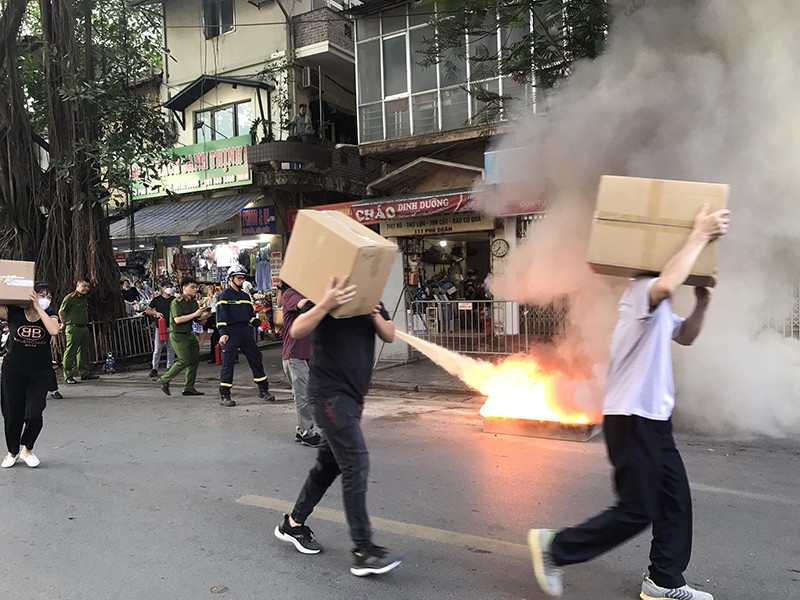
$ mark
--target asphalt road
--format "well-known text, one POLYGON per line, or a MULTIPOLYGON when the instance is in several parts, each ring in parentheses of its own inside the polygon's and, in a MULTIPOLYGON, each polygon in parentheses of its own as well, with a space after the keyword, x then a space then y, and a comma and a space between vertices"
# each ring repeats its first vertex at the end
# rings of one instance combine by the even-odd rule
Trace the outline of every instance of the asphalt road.
MULTIPOLYGON (((235 388, 241 405, 233 409, 219 408, 212 395, 202 398, 164 397, 142 372, 104 377, 100 382, 63 386, 66 399, 49 403, 36 452, 43 464, 35 471, 22 464, 0 472, 0 599, 160 600, 243 599, 540 599, 524 544, 528 527, 567 526, 589 516, 613 501, 603 442, 575 443, 481 433, 475 399, 398 395, 369 398, 364 424, 371 455, 369 506, 376 531, 375 541, 407 556, 401 568, 381 578, 359 579, 349 574, 350 548, 337 484, 308 523, 326 548, 319 556, 303 556, 271 535, 283 508, 291 505, 313 460, 314 451, 293 442, 294 410, 287 393, 276 393, 281 402, 269 406, 255 399, 255 386, 235 388)), ((751 441, 709 440, 695 434, 677 435, 692 480, 696 512, 694 557, 687 574, 690 582, 724 600, 800 597, 800 444, 796 441, 751 441)), ((647 565, 649 539, 645 534, 594 562, 567 569, 564 598, 600 600, 637 599, 641 575, 647 565)), ((241 382, 246 386, 246 365, 238 366, 241 382)))

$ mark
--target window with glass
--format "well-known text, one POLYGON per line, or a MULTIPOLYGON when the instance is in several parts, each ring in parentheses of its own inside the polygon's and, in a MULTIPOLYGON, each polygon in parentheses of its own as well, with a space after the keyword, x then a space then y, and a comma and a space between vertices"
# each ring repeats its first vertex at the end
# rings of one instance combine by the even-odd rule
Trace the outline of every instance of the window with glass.
POLYGON ((497 61, 503 59, 503 49, 522 38, 532 27, 530 18, 515 28, 495 28, 496 19, 491 16, 484 26, 485 34, 464 36, 464 52, 441 56, 438 64, 426 65, 425 51, 437 33, 431 23, 434 6, 408 4, 388 10, 363 16, 356 21, 357 88, 360 143, 365 143, 458 128, 493 120, 516 118, 534 110, 534 103, 530 85, 499 77, 497 61), (486 103, 473 97, 467 92, 478 88, 491 91, 503 97, 498 107, 486 111, 486 103))
POLYGON ((203 0, 203 22, 205 37, 210 39, 234 30, 234 0, 203 0))
POLYGON ((195 112, 194 118, 195 143, 225 139, 249 133, 253 121, 251 100, 195 112))

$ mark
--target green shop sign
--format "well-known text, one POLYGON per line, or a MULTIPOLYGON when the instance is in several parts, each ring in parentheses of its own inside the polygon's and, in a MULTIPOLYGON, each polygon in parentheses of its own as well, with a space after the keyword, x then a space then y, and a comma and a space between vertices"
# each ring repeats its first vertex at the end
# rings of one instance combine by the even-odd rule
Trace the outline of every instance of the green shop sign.
POLYGON ((155 167, 156 174, 138 164, 131 166, 131 176, 134 182, 131 188, 132 198, 142 199, 163 196, 170 192, 178 194, 189 193, 246 185, 252 183, 252 175, 247 159, 247 149, 251 141, 249 134, 222 140, 174 148, 169 159, 155 167))

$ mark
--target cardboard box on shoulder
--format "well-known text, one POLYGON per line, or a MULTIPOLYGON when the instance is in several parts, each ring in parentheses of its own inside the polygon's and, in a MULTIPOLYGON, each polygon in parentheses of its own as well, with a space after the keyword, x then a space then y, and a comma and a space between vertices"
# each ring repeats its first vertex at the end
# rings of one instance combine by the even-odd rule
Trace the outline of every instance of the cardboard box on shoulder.
POLYGON ((0 304, 4 305, 8 304, 23 305, 27 303, 31 294, 33 293, 35 266, 34 262, 8 260, 0 260, 0 304))
POLYGON ((356 297, 349 303, 331 312, 332 317, 340 318, 369 314, 380 300, 387 280, 398 251, 397 245, 338 211, 299 210, 280 273, 282 280, 315 303, 320 301, 326 289, 331 275, 340 280, 348 276, 350 284, 357 285, 356 297))
MULTIPOLYGON (((729 189, 729 185, 614 176, 602 176, 600 184, 592 227, 587 260, 594 271, 601 274, 628 277, 633 277, 644 274, 658 274, 686 240, 692 228, 695 216, 702 204, 709 203, 713 212, 726 207, 729 189)), ((704 249, 685 283, 694 286, 709 285, 717 263, 718 241, 713 241, 704 249)))

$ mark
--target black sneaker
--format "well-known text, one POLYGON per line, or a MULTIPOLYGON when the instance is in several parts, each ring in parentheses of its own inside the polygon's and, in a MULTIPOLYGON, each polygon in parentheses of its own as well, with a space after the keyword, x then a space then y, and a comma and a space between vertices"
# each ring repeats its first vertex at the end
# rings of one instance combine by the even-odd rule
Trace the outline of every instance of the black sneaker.
POLYGON ((50 393, 50 397, 54 399, 63 399, 63 397, 61 393, 57 390, 50 393))
POLYGON ((322 545, 316 540, 312 531, 308 526, 302 525, 295 527, 290 526, 288 519, 288 515, 284 515, 282 522, 275 528, 274 535, 279 539, 293 544, 298 551, 304 554, 319 554, 323 549, 322 545))
POLYGON ((163 393, 169 396, 171 395, 169 384, 168 382, 164 382, 161 378, 158 378, 157 381, 163 393))
POLYGON ((199 391, 193 388, 192 389, 188 389, 183 391, 182 394, 184 396, 200 396, 204 395, 204 392, 199 391))
POLYGON ((154 378, 158 376, 158 370, 156 369, 152 369, 149 373, 149 377, 152 378, 154 378))
POLYGON ((311 436, 303 437, 299 440, 302 445, 307 446, 313 448, 318 448, 322 440, 321 436, 317 433, 313 433, 311 436))
POLYGON ((300 443, 302 440, 302 436, 299 434, 301 433, 295 433, 294 441, 300 443))
POLYGON ((234 407, 236 406, 236 402, 229 396, 224 395, 220 397, 219 405, 226 407, 234 407))
POLYGON ((388 549, 370 543, 369 545, 361 549, 355 549, 352 551, 354 556, 354 562, 350 569, 352 574, 361 577, 377 574, 384 574, 392 570, 401 564, 403 557, 391 555, 388 549))
POLYGON ((76 384, 77 382, 75 378, 71 376, 65 379, 65 383, 70 384, 76 384))

